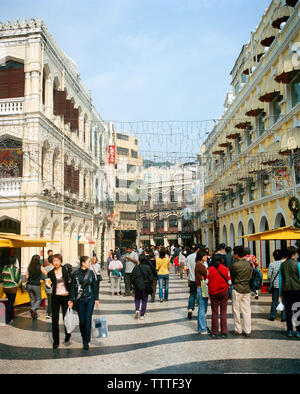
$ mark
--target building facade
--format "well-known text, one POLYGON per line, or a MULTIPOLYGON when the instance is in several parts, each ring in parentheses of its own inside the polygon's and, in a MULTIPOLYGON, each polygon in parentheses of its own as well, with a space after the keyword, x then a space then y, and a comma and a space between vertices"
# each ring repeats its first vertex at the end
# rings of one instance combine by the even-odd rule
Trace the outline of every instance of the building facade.
POLYGON ((199 211, 197 202, 194 198, 197 192, 197 165, 193 164, 181 165, 182 164, 171 165, 167 163, 163 164, 148 163, 143 172, 143 180, 141 188, 141 197, 138 206, 138 237, 141 245, 162 245, 167 246, 172 244, 191 245, 198 242, 198 234, 194 223, 199 211))
MULTIPOLYGON (((201 230, 203 243, 212 249, 221 241, 231 246, 248 243, 241 236, 284 226, 292 225, 292 221, 288 205, 289 196, 293 195, 294 191, 299 192, 300 180, 298 149, 300 145, 300 19, 299 1, 285 1, 273 0, 270 5, 248 43, 244 45, 231 73, 232 81, 232 91, 226 97, 224 113, 205 142, 205 153, 201 154, 199 160, 205 171, 205 206, 201 214, 201 230), (293 150, 286 145, 288 140, 293 142, 293 150)), ((249 242, 249 248, 259 259, 263 268, 267 268, 272 258, 272 253, 275 248, 282 246, 281 242, 249 242)))
POLYGON ((115 243, 115 247, 124 247, 130 245, 136 244, 137 238, 137 191, 142 172, 142 165, 143 161, 139 154, 138 139, 134 136, 118 132, 114 132, 114 142, 116 149, 115 180, 115 196, 114 219, 115 243))
MULTIPOLYGON (((109 181, 105 180, 106 147, 111 137, 109 127, 104 122, 93 105, 91 96, 79 77, 77 66, 61 49, 50 34, 42 21, 31 19, 28 23, 25 19, 21 22, 0 24, 0 162, 1 169, 0 188, 0 231, 15 232, 31 236, 49 238, 60 241, 56 244, 49 244, 49 248, 62 253, 65 261, 75 265, 79 255, 91 255, 93 250, 99 257, 101 237, 105 231, 105 206, 99 202, 100 196, 107 193, 109 181)), ((32 255, 41 252, 35 248, 23 249, 20 256, 23 271, 29 263, 32 255)))

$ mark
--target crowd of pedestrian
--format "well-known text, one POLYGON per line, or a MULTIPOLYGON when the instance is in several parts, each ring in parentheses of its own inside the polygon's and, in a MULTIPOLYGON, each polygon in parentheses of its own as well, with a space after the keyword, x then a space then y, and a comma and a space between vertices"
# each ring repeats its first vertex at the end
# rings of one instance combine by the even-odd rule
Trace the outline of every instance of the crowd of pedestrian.
MULTIPOLYGON (((107 270, 112 296, 134 296, 135 318, 143 320, 146 316, 148 300, 155 302, 158 286, 159 302, 169 301, 169 279, 171 271, 178 280, 187 279, 189 291, 187 310, 187 319, 192 320, 194 311, 197 306, 197 329, 200 335, 210 335, 214 338, 226 338, 228 334, 227 316, 229 299, 231 300, 234 325, 234 330, 229 333, 235 336, 251 336, 252 327, 251 314, 251 295, 258 300, 258 292, 262 284, 262 277, 256 257, 250 253, 249 249, 239 245, 232 249, 221 243, 213 252, 201 245, 192 245, 190 248, 176 245, 169 247, 149 247, 137 249, 133 246, 109 251, 107 262, 107 270), (207 323, 207 313, 209 301, 211 306, 211 327, 207 323)), ((101 268, 96 257, 81 256, 77 270, 69 264, 63 264, 63 256, 50 250, 45 263, 41 264, 39 255, 33 256, 26 272, 26 289, 29 293, 31 307, 30 313, 33 320, 37 320, 37 311, 41 304, 41 283, 44 282, 47 299, 46 318, 52 320, 53 349, 57 349, 59 345, 59 315, 61 310, 64 318, 69 307, 77 311, 79 319, 79 326, 84 349, 88 351, 91 338, 93 308, 99 305, 100 282, 102 281, 101 268)), ((281 321, 286 323, 288 337, 294 336, 293 330, 296 325, 295 337, 300 338, 300 323, 295 319, 300 313, 300 261, 298 249, 292 246, 284 249, 276 249, 273 254, 274 259, 268 267, 269 292, 273 295, 268 321, 274 321, 277 316, 279 303, 285 306, 281 312, 281 321)), ((6 311, 6 323, 11 324, 13 316, 13 307, 18 287, 22 287, 19 268, 15 256, 10 256, 2 272, 3 288, 8 300, 6 311)), ((72 335, 65 330, 65 343, 70 341, 72 335)))

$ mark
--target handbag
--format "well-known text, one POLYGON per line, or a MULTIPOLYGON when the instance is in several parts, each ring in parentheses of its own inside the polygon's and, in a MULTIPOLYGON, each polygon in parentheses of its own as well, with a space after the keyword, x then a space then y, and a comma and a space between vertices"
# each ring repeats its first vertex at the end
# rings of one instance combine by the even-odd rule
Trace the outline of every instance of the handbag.
POLYGON ((268 293, 272 293, 273 286, 276 279, 279 274, 279 269, 275 277, 272 282, 271 281, 267 288, 268 293))
POLYGON ((95 270, 94 269, 93 264, 91 264, 91 268, 94 274, 97 281, 100 282, 103 280, 103 279, 101 274, 96 274, 95 270))
POLYGON ((103 317, 99 318, 93 319, 92 326, 92 334, 93 338, 106 338, 108 335, 108 329, 107 322, 105 317, 103 317))

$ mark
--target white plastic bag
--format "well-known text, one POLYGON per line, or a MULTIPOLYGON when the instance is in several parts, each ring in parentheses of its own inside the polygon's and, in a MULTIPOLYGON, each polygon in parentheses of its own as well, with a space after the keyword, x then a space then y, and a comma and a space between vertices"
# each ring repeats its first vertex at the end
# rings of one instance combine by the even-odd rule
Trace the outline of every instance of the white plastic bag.
POLYGON ((74 329, 76 328, 77 324, 77 318, 75 314, 71 308, 68 308, 68 309, 65 316, 64 321, 65 326, 68 334, 71 334, 74 329))
POLYGON ((103 318, 99 318, 93 319, 92 326, 92 334, 93 338, 106 338, 108 335, 108 330, 107 321, 105 317, 101 317, 103 318))
POLYGON ((281 300, 277 307, 277 311, 280 312, 284 311, 285 308, 283 303, 282 302, 281 300))

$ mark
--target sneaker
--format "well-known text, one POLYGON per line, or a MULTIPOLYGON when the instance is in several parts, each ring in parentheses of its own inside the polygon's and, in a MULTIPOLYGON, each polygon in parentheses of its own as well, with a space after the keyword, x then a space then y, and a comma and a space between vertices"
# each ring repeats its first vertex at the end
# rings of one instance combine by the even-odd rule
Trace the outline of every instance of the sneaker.
POLYGON ((221 338, 226 339, 227 338, 227 334, 221 334, 221 338))
POLYGON ((85 342, 83 344, 83 349, 85 350, 89 350, 89 344, 85 342))
POLYGON ((289 337, 293 337, 293 331, 288 331, 287 336, 289 337))
POLYGON ((300 333, 298 330, 295 335, 296 338, 300 338, 300 333))
POLYGON ((251 333, 247 333, 249 334, 245 333, 243 334, 246 338, 250 338, 251 337, 251 333))
POLYGON ((242 336, 242 333, 240 333, 236 331, 231 331, 230 334, 236 336, 242 336))
POLYGON ((192 320, 193 314, 193 313, 190 309, 188 312, 187 318, 190 320, 192 320))
POLYGON ((145 318, 146 317, 142 316, 141 315, 140 320, 144 320, 145 318))
POLYGON ((199 332, 200 335, 208 335, 208 331, 202 331, 204 332, 199 332))
POLYGON ((46 319, 51 319, 52 317, 51 316, 47 314, 46 317, 46 319))
POLYGON ((163 299, 160 299, 161 304, 163 301, 163 299))
POLYGON ((275 319, 273 318, 268 318, 269 321, 275 321, 275 319))
POLYGON ((138 319, 139 317, 139 311, 136 311, 135 314, 135 319, 138 319))
POLYGON ((217 339, 217 335, 213 334, 211 334, 211 336, 213 339, 217 339))

